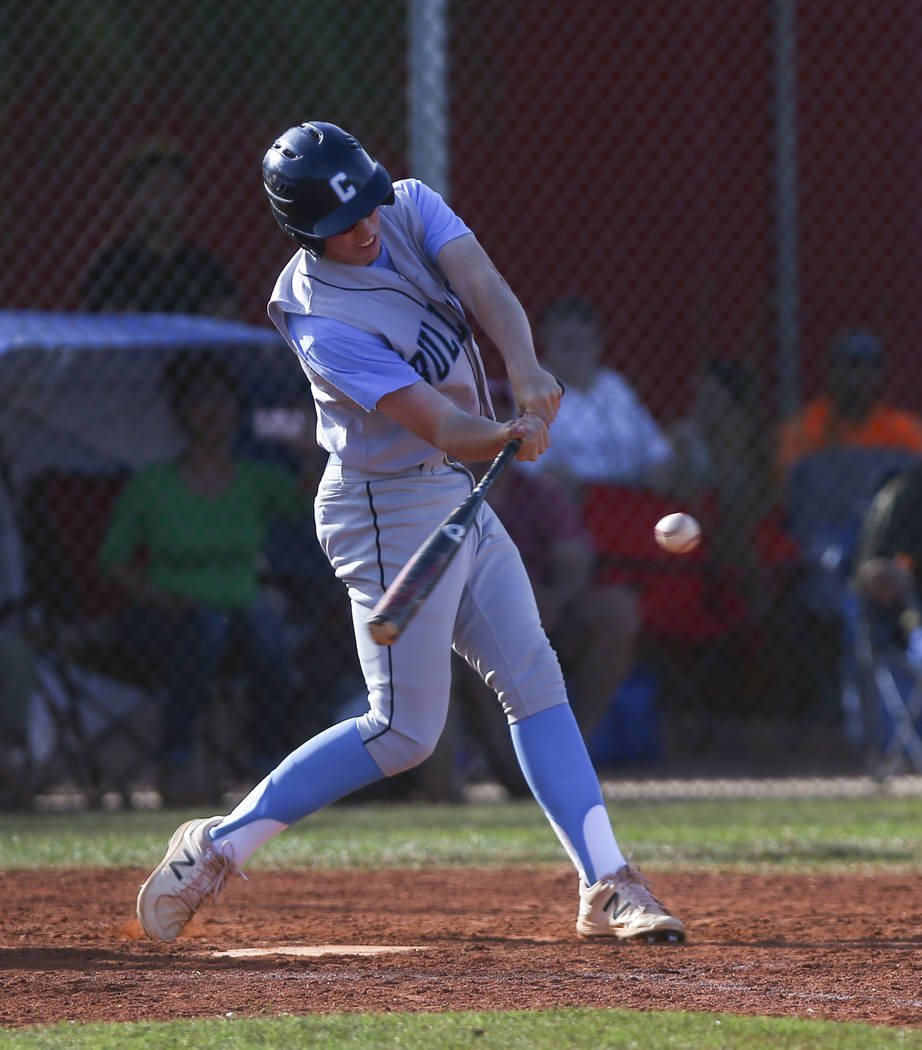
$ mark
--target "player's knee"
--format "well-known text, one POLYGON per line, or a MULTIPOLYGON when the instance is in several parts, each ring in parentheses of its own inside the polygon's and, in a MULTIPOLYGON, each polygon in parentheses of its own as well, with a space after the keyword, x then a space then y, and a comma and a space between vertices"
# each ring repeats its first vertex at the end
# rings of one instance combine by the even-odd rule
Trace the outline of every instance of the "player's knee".
POLYGON ((431 756, 435 749, 435 742, 430 743, 421 741, 404 740, 403 756, 400 766, 400 771, 408 770, 420 764, 431 756))
POLYGON ((515 665, 505 665, 492 674, 488 683, 496 692, 508 721, 512 723, 566 701, 566 692, 560 665, 556 655, 546 642, 515 665))
POLYGON ((422 733, 412 735, 390 728, 367 744, 372 756, 387 776, 393 776, 417 766, 433 753, 439 737, 439 733, 422 733))

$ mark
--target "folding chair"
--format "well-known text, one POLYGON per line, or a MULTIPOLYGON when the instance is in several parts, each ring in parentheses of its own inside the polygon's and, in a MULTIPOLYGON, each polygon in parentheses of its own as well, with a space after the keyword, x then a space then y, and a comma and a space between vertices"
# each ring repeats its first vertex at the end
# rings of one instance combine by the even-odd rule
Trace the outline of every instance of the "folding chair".
MULTIPOLYGON (((37 788, 69 777, 94 805, 105 792, 116 791, 128 802, 134 788, 159 782, 160 725, 165 696, 159 670, 148 666, 120 647, 116 620, 124 605, 124 595, 100 574, 96 560, 117 496, 127 476, 46 471, 33 481, 26 502, 27 564, 33 610, 31 640, 38 655, 37 698, 33 737, 40 758, 37 788)), ((221 783, 240 783, 247 775, 242 723, 247 702, 238 652, 232 645, 218 668, 210 695, 204 698, 192 745, 205 741, 201 763, 202 778, 219 795, 221 783)))
POLYGON ((157 683, 138 675, 121 657, 112 643, 111 625, 122 601, 118 591, 98 575, 95 558, 114 502, 126 476, 46 471, 33 480, 26 495, 24 528, 28 585, 26 622, 36 658, 36 679, 30 733, 35 759, 33 790, 39 791, 62 780, 70 780, 95 805, 106 791, 119 791, 126 799, 139 774, 152 762, 157 683))
POLYGON ((915 772, 922 773, 922 667, 914 663, 897 639, 896 627, 871 604, 856 595, 848 619, 848 632, 854 645, 854 687, 856 691, 862 723, 862 737, 869 774, 882 781, 897 772, 908 763, 915 772))
POLYGON ((786 502, 786 527, 801 549, 801 568, 791 613, 798 618, 797 641, 804 673, 830 706, 838 703, 847 739, 863 747, 866 729, 862 707, 866 689, 857 665, 870 666, 867 647, 861 650, 868 620, 849 584, 863 522, 874 497, 887 478, 918 463, 919 456, 901 449, 838 446, 820 451, 802 459, 791 471, 786 502))
POLYGON ((787 530, 803 551, 804 573, 802 595, 805 604, 816 612, 836 616, 841 614, 847 590, 847 583, 863 520, 875 495, 888 477, 919 462, 919 456, 901 449, 852 447, 832 447, 807 456, 792 468, 786 502, 787 530))

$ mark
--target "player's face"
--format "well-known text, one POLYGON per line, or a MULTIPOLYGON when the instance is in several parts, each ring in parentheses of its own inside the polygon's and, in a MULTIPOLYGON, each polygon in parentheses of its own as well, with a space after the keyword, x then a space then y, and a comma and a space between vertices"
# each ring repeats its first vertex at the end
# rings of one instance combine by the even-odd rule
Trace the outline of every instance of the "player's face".
POLYGON ((331 261, 359 266, 367 266, 377 258, 381 249, 379 208, 376 208, 371 214, 362 219, 352 227, 340 234, 325 239, 325 257, 331 261))

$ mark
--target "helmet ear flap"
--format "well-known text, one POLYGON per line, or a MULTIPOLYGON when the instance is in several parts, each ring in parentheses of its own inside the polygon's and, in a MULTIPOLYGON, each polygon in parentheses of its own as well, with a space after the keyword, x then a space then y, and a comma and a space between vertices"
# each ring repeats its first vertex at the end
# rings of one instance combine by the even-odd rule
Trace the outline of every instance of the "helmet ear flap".
POLYGON ((291 236, 300 244, 300 246, 316 259, 320 259, 323 255, 325 250, 325 240, 322 238, 307 237, 302 235, 297 235, 289 231, 291 236))

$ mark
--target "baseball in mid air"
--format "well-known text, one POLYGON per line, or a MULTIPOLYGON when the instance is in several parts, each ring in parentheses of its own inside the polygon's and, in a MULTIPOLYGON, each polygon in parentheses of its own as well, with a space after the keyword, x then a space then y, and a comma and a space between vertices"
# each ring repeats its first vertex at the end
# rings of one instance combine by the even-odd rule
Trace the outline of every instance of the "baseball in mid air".
POLYGON ((654 531, 655 538, 659 546, 668 552, 676 554, 687 553, 695 549, 699 544, 701 537, 701 529, 699 523, 692 515, 682 512, 676 512, 665 516, 657 522, 654 531))

